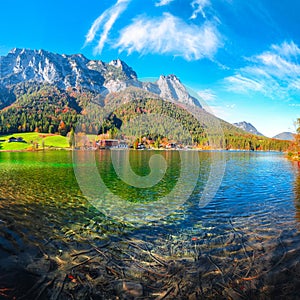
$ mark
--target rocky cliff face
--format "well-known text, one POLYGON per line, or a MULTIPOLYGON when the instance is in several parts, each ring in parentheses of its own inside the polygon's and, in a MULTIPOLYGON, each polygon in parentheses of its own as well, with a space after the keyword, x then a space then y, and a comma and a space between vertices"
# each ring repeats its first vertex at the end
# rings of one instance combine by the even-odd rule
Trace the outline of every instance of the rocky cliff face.
POLYGON ((6 56, 0 57, 0 88, 6 98, 0 99, 0 103, 12 103, 12 98, 8 100, 17 85, 26 83, 27 85, 42 84, 46 84, 53 85, 64 90, 70 87, 83 89, 97 93, 100 93, 105 96, 113 92, 119 92, 129 87, 136 87, 152 93, 159 96, 164 99, 191 105, 201 106, 197 99, 193 98, 175 75, 161 76, 155 83, 147 82, 142 82, 138 80, 136 72, 124 62, 118 59, 108 63, 98 60, 89 60, 81 54, 67 55, 62 55, 42 50, 15 49, 14 48, 6 56))
POLYGON ((172 99, 170 100, 181 102, 188 105, 192 105, 201 106, 198 100, 190 95, 185 87, 175 75, 171 75, 165 76, 162 75, 156 82, 152 88, 151 92, 159 94, 163 99, 172 99))
POLYGON ((22 82, 43 83, 51 84, 63 89, 80 86, 89 90, 98 92, 102 91, 105 81, 110 80, 110 74, 116 74, 116 81, 120 76, 124 80, 136 78, 135 72, 129 73, 130 67, 125 68, 125 71, 117 65, 116 66, 104 63, 100 61, 90 61, 81 54, 69 55, 61 55, 42 50, 13 49, 5 56, 0 58, 0 63, 1 67, 0 74, 0 84, 5 86, 10 85, 14 85, 22 82))

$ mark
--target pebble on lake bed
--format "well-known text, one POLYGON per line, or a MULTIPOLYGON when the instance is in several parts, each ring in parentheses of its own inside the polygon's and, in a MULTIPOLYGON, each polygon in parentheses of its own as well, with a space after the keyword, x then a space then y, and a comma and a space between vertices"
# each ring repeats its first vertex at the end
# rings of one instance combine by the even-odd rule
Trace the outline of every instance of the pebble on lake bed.
POLYGON ((143 286, 139 283, 127 281, 121 281, 123 282, 119 282, 116 287, 116 291, 118 295, 124 295, 135 297, 141 297, 143 294, 143 286))

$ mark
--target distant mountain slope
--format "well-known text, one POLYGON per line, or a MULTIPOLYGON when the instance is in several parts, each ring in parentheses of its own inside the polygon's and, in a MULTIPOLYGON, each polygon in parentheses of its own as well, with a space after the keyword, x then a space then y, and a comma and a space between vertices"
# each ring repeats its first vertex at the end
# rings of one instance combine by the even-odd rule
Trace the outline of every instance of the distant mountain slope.
POLYGON ((275 135, 273 138, 281 140, 285 140, 290 141, 294 140, 294 136, 296 135, 290 132, 282 132, 282 133, 275 135))
POLYGON ((243 122, 239 122, 232 124, 235 126, 243 130, 252 134, 263 136, 263 134, 262 134, 250 123, 244 122, 246 121, 241 121, 243 122))

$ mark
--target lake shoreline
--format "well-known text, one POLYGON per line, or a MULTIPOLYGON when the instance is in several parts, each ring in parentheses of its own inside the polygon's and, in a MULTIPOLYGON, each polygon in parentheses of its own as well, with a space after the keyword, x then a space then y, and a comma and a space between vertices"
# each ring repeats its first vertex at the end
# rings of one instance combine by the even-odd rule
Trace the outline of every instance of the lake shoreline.
MULTIPOLYGON (((232 149, 228 150, 224 149, 195 149, 197 148, 191 149, 165 149, 161 148, 157 149, 142 149, 144 150, 130 148, 122 149, 109 148, 107 149, 82 149, 62 148, 58 148, 46 147, 43 149, 25 149, 17 150, 19 149, 7 150, 1 150, 0 148, 0 153, 19 152, 31 152, 52 151, 101 151, 106 150, 121 151, 128 150, 133 151, 131 150, 140 151, 188 151, 209 152, 235 152, 256 153, 273 152, 285 154, 288 152, 284 152, 276 150, 255 150, 257 151, 250 150, 232 149)), ((296 161, 300 159, 295 158, 291 158, 287 157, 291 160, 295 160, 296 161)))

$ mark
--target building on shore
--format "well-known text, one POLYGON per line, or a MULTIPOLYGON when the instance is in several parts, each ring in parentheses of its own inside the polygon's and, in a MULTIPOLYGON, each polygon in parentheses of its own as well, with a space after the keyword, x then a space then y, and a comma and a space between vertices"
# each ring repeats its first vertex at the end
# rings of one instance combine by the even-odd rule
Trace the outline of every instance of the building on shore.
POLYGON ((102 140, 98 140, 96 143, 99 149, 108 149, 115 148, 124 149, 128 148, 128 145, 126 141, 125 140, 111 139, 100 139, 102 140))

